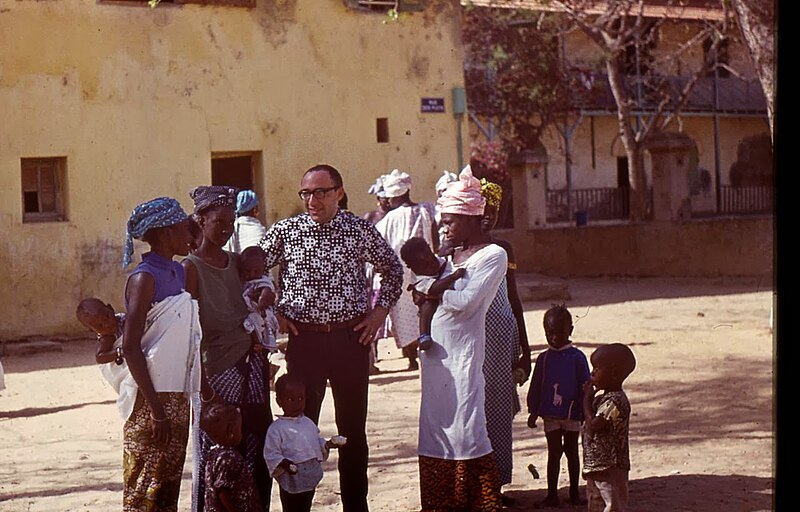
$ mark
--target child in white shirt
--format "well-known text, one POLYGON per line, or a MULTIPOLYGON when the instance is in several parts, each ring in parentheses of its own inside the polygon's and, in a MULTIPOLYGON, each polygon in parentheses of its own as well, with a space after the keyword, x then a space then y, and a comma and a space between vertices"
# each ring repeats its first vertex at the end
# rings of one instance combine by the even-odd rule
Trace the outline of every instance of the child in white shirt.
POLYGON ((337 435, 327 441, 320 437, 320 432, 316 424, 303 413, 305 406, 305 387, 302 381, 289 374, 285 374, 277 379, 275 385, 276 401, 285 414, 276 418, 267 431, 264 449, 264 457, 270 473, 280 486, 280 497, 283 510, 287 512, 299 512, 310 511, 316 487, 323 477, 321 462, 327 460, 330 448, 338 448, 346 445, 346 438, 337 435))

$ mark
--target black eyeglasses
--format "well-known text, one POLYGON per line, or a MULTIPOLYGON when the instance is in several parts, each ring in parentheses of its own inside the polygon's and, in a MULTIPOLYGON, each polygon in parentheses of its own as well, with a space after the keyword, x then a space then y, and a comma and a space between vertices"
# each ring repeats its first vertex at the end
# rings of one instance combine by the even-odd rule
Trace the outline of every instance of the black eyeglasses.
POLYGON ((298 192, 299 197, 305 201, 311 198, 312 196, 316 199, 322 199, 330 192, 341 187, 338 186, 332 186, 334 187, 322 188, 318 188, 311 190, 303 189, 298 192))

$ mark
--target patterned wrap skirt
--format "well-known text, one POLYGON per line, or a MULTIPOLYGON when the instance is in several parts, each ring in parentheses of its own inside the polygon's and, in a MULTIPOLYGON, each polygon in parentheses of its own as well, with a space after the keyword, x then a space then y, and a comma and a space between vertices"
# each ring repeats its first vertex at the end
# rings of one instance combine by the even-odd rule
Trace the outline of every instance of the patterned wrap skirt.
POLYGON ((494 452, 478 458, 467 460, 451 460, 419 456, 421 503, 423 512, 446 512, 465 511, 496 512, 502 509, 500 487, 501 487, 494 452))
MULTIPOLYGON (((269 398, 268 364, 265 352, 251 350, 232 367, 216 375, 208 376, 207 380, 217 396, 225 402, 239 407, 242 414, 242 444, 239 449, 255 479, 264 509, 268 511, 271 480, 268 475, 263 457, 263 449, 267 429, 272 420, 269 398)), ((192 511, 204 511, 205 477, 205 467, 209 452, 214 443, 211 439, 199 426, 199 413, 201 405, 198 394, 192 399, 192 407, 195 412, 193 422, 193 442, 199 448, 194 450, 193 487, 192 511)))
POLYGON ((189 432, 189 400, 183 392, 160 392, 156 394, 163 407, 169 422, 171 437, 166 448, 154 445, 152 439, 150 415, 151 409, 144 398, 140 391, 136 398, 133 411, 123 427, 123 511, 150 512, 176 512, 189 432))

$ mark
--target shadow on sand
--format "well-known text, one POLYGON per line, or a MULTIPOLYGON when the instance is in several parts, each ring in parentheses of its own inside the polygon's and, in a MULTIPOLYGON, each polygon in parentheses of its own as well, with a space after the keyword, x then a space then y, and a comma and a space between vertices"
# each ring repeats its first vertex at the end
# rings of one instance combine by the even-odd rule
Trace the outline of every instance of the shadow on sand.
MULTIPOLYGON (((631 481, 629 485, 629 512, 667 511, 680 512, 757 512, 773 510, 773 481, 768 478, 739 475, 678 475, 649 477, 631 481)), ((506 494, 515 500, 514 504, 507 509, 511 511, 530 511, 539 502, 545 498, 546 489, 523 491, 510 491, 506 494)), ((569 504, 566 489, 560 489, 561 509, 574 510, 585 510, 586 506, 574 507, 569 504)), ((585 496, 585 487, 581 485, 581 494, 585 496)), ((540 510, 558 510, 553 508, 540 510)))

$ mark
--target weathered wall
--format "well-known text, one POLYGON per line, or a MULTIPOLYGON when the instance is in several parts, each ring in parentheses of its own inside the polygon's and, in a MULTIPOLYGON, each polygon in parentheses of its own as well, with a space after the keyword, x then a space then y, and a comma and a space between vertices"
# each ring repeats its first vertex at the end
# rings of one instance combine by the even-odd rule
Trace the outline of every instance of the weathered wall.
MULTIPOLYGON (((585 117, 574 135, 572 149, 572 176, 574 188, 617 187, 617 158, 626 156, 618 135, 617 118, 610 116, 594 116, 594 143, 592 139, 591 119, 585 117), (594 166, 592 159, 594 153, 594 166)), ((719 122, 720 146, 720 178, 723 185, 730 185, 729 174, 731 165, 736 161, 738 144, 746 137, 768 132, 767 120, 750 117, 722 117, 719 122)), ((696 142, 698 150, 698 167, 709 171, 712 180, 711 191, 715 186, 715 156, 713 120, 710 116, 698 117, 686 115, 681 118, 681 129, 696 142)), ((563 138, 551 127, 543 139, 550 160, 548 164, 548 189, 566 189, 566 176, 563 138)), ((678 123, 673 122, 668 129, 678 131, 678 123)), ((649 161, 645 162, 649 181, 650 171, 649 161)))
POLYGON ((295 193, 303 170, 316 163, 327 161, 343 171, 351 209, 359 213, 375 207, 366 190, 378 175, 397 167, 411 172, 415 180, 415 199, 432 200, 434 183, 443 169, 456 167, 456 126, 450 106, 451 88, 463 86, 459 6, 451 0, 429 2, 425 13, 405 14, 399 23, 383 23, 386 16, 349 10, 342 2, 258 1, 255 8, 163 4, 154 9, 125 2, 63 0, 56 2, 24 2, 0 0, 0 231, 0 264, 9 271, 0 288, 0 338, 81 330, 74 319, 75 304, 82 296, 97 295, 120 307, 125 273, 120 267, 125 221, 135 204, 164 194, 178 198, 189 209, 188 189, 211 181, 210 153, 233 151, 260 152, 258 187, 268 222, 294 214, 303 208, 295 193), (22 223, 20 157, 67 157, 66 222, 22 223), (446 114, 420 114, 420 97, 445 97, 446 114), (376 143, 375 119, 389 118, 390 143, 376 143))
POLYGON ((774 218, 769 215, 750 218, 725 218, 679 222, 658 222, 639 224, 595 225, 501 232, 497 235, 513 242, 520 272, 533 272, 556 276, 589 276, 612 275, 643 276, 758 276, 768 278, 773 275, 774 218))

